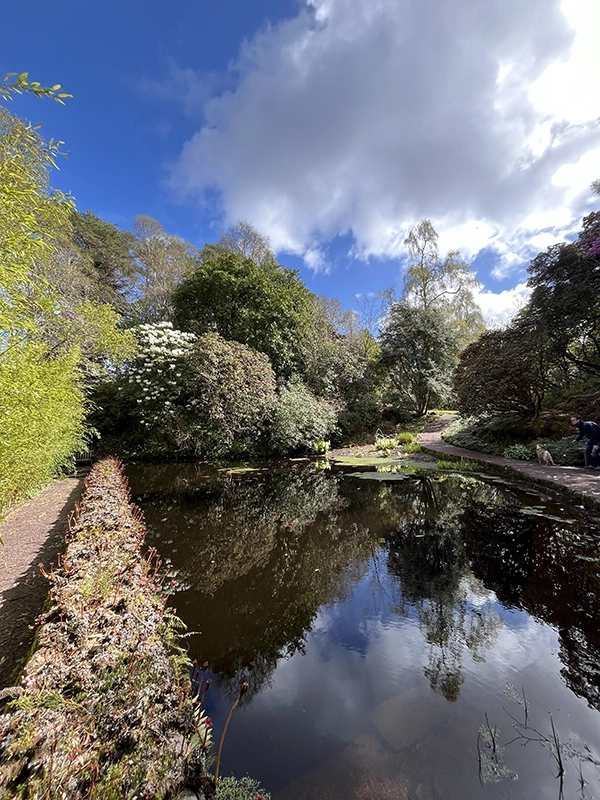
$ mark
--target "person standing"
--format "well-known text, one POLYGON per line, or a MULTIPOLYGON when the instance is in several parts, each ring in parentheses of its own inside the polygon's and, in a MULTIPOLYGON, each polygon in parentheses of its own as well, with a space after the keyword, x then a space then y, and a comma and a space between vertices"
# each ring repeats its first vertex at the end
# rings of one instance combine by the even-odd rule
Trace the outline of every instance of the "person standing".
POLYGON ((571 418, 571 424, 578 428, 579 436, 573 441, 578 442, 587 436, 587 443, 585 451, 585 463, 587 468, 598 468, 600 465, 600 427, 594 421, 583 421, 580 416, 573 415, 571 418))

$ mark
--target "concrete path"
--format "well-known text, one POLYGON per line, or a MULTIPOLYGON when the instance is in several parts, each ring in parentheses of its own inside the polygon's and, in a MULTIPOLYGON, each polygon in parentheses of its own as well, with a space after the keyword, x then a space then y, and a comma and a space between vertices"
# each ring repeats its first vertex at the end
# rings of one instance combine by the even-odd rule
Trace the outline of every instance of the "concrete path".
POLYGON ((533 462, 511 459, 456 447, 442 440, 441 431, 455 416, 441 416, 435 425, 419 435, 418 440, 424 451, 441 456, 448 456, 452 459, 465 459, 492 466, 496 472, 506 472, 513 480, 520 475, 531 482, 549 485, 555 488, 566 490, 582 498, 591 504, 600 503, 600 470, 561 466, 546 466, 533 462))
POLYGON ((47 569, 63 549, 67 518, 81 494, 83 483, 82 477, 54 481, 38 494, 23 505, 11 511, 0 528, 0 690, 10 684, 15 677, 15 670, 27 655, 34 636, 33 626, 43 607, 48 591, 48 581, 41 575, 38 565, 42 562, 47 569))

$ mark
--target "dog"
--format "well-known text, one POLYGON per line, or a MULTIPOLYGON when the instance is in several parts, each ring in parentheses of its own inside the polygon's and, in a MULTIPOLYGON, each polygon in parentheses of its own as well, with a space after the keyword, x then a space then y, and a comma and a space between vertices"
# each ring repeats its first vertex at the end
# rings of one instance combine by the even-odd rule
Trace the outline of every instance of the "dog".
POLYGON ((541 444, 537 444, 536 447, 537 457, 540 464, 550 465, 554 465, 554 462, 552 456, 548 450, 541 444))

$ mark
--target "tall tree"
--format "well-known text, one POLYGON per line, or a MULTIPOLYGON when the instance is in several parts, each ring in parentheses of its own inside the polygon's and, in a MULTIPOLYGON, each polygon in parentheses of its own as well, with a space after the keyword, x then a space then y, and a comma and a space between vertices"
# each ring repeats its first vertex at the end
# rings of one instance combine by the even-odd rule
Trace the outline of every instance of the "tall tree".
POLYGON ((594 236, 594 214, 584 220, 584 229, 576 243, 553 245, 533 259, 528 270, 530 274, 528 285, 533 288, 527 313, 542 320, 549 334, 552 351, 555 358, 565 361, 578 368, 596 374, 600 374, 600 255, 589 255, 594 236))
POLYGON ((73 303, 79 300, 88 300, 100 303, 108 303, 121 313, 126 313, 130 301, 128 294, 135 278, 135 265, 132 252, 134 236, 101 219, 90 211, 83 214, 73 209, 70 218, 73 233, 68 240, 62 241, 44 265, 45 275, 53 286, 73 303))
POLYGON ((137 296, 132 308, 133 316, 140 322, 153 322, 171 319, 173 311, 172 304, 172 295, 175 288, 198 262, 200 251, 194 246, 180 238, 166 233, 162 225, 155 219, 144 215, 136 217, 134 224, 135 240, 131 243, 136 261, 137 274, 134 292, 137 296))
POLYGON ((276 263, 275 256, 271 249, 269 237, 262 234, 258 231, 247 220, 240 220, 221 234, 219 241, 215 244, 208 244, 203 251, 207 258, 229 253, 234 254, 243 259, 249 259, 260 266, 276 263))
POLYGON ((445 315, 455 329, 461 348, 479 336, 485 328, 481 311, 475 302, 473 292, 480 285, 468 263, 464 261, 458 251, 451 251, 442 257, 439 251, 438 235, 430 220, 424 218, 419 224, 410 228, 404 243, 408 250, 409 264, 405 275, 403 291, 403 299, 408 303, 426 311, 435 310, 445 315))
POLYGON ((287 377, 302 370, 302 352, 308 324, 314 305, 313 297, 295 271, 287 269, 275 263, 260 266, 251 260, 232 254, 214 256, 200 264, 177 286, 173 295, 174 319, 177 327, 198 334, 214 331, 226 339, 240 342, 268 355, 277 375, 287 377))
POLYGON ((450 382, 458 345, 456 335, 444 317, 431 308, 416 307, 400 301, 391 307, 380 339, 383 363, 389 368, 390 379, 400 399, 400 404, 420 415, 425 414, 434 403, 443 402, 450 395, 450 382))

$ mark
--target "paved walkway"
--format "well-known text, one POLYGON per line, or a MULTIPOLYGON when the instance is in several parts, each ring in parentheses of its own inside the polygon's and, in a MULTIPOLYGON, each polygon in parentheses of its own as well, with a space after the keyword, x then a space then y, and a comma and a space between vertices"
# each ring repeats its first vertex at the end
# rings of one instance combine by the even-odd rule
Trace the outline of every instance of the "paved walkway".
POLYGON ((525 477, 530 481, 568 490, 592 503, 600 503, 600 470, 561 466, 547 466, 533 462, 511 459, 456 447, 441 440, 441 429, 455 417, 441 418, 435 429, 430 429, 419 435, 418 440, 425 452, 465 459, 493 466, 495 471, 513 473, 512 478, 517 473, 525 477))
POLYGON ((26 658, 35 633, 30 627, 41 612, 48 592, 48 581, 41 575, 38 565, 43 562, 46 570, 63 548, 67 517, 81 494, 84 479, 74 478, 54 481, 37 495, 11 512, 7 518, 0 526, 0 629, 0 690, 10 684, 16 667, 26 658))

